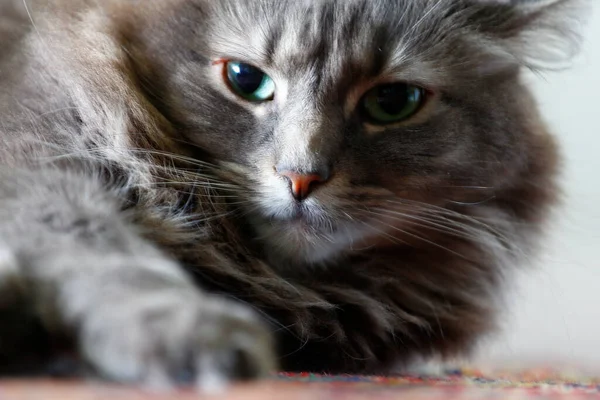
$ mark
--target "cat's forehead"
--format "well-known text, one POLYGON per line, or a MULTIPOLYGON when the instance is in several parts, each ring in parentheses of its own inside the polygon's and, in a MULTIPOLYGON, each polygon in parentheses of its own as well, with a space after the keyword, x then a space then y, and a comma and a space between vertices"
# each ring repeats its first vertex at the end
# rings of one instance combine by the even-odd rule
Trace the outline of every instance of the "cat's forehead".
POLYGON ((211 28, 210 47, 219 56, 236 58, 262 66, 271 66, 285 70, 292 75, 310 69, 334 75, 350 71, 362 75, 376 75, 384 69, 417 67, 426 60, 421 55, 426 51, 431 53, 435 48, 436 42, 427 43, 435 24, 440 22, 438 16, 446 14, 454 1, 450 0, 277 0, 222 0, 211 6, 214 16, 211 28))

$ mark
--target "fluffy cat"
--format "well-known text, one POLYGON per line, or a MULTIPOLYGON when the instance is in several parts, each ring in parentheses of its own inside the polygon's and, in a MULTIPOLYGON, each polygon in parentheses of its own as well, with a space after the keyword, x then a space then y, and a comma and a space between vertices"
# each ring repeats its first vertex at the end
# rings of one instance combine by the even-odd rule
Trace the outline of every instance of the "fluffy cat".
POLYGON ((274 369, 380 374, 423 357, 466 355, 480 337, 494 329, 505 277, 526 262, 557 195, 558 151, 521 76, 522 69, 551 69, 576 53, 578 16, 586 0, 528 1, 438 0, 89 0, 0 0, 0 364, 3 372, 30 371, 65 352, 73 352, 100 377, 146 384, 191 383, 205 387, 264 376, 274 369))

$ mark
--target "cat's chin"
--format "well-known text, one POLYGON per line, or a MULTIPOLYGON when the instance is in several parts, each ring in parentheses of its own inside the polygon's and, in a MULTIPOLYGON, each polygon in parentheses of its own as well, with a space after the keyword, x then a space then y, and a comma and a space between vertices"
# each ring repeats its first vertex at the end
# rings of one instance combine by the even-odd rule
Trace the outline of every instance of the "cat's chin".
POLYGON ((338 261, 346 255, 362 245, 379 232, 357 218, 353 219, 349 218, 343 219, 335 216, 341 214, 348 215, 335 209, 335 201, 324 203, 314 196, 301 203, 293 200, 286 191, 281 191, 285 196, 276 197, 272 196, 266 201, 261 201, 253 208, 248 210, 247 214, 260 242, 269 259, 274 266, 322 265, 338 261))
POLYGON ((348 223, 340 224, 324 220, 317 224, 312 223, 307 218, 297 217, 286 219, 255 219, 254 225, 260 239, 270 259, 278 265, 311 265, 326 264, 339 259, 353 249, 355 244, 369 237, 372 233, 363 227, 348 223))

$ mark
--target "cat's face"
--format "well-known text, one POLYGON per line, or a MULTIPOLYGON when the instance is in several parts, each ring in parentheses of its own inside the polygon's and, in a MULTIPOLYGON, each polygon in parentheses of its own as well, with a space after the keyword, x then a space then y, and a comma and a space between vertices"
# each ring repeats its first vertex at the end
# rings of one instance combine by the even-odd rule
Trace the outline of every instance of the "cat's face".
POLYGON ((188 2, 173 16, 168 35, 158 36, 154 58, 161 59, 167 84, 163 90, 166 107, 185 139, 205 151, 215 161, 235 165, 240 190, 235 193, 256 230, 274 252, 284 258, 316 262, 325 261, 347 248, 411 237, 419 229, 415 201, 443 207, 494 202, 495 195, 514 184, 533 153, 529 137, 535 135, 535 109, 527 92, 518 81, 519 66, 532 54, 520 54, 536 43, 523 43, 522 38, 546 10, 535 8, 532 15, 515 6, 473 1, 427 0, 213 0, 205 2, 188 2), (176 41, 165 47, 166 40, 176 41))

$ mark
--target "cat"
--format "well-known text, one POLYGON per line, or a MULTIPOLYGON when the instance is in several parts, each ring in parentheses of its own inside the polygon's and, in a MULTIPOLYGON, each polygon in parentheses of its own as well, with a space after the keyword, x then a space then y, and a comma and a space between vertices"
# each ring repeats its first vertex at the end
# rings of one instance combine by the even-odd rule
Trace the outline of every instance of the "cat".
POLYGON ((579 17, 589 2, 576 0, 534 2, 466 0, 103 0, 0 0, 0 355, 1 373, 30 372, 68 353, 98 377, 145 385, 195 385, 202 389, 265 376, 277 369, 337 373, 385 373, 423 358, 468 355, 478 340, 496 329, 503 290, 513 272, 527 263, 560 192, 555 180, 560 168, 559 152, 522 77, 523 70, 551 70, 577 53, 579 17))

